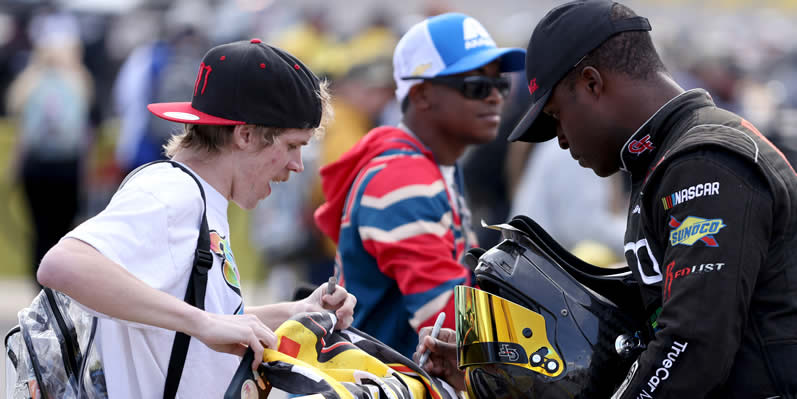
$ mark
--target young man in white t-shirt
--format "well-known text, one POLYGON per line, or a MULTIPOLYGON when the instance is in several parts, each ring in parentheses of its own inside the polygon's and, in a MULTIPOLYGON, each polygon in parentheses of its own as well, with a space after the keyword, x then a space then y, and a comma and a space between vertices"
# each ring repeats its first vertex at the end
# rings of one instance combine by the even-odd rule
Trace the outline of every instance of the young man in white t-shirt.
POLYGON ((255 368, 265 347, 277 347, 273 329, 291 316, 306 311, 335 311, 340 329, 351 324, 355 299, 340 286, 330 296, 322 285, 303 301, 259 306, 243 306, 238 269, 231 247, 226 210, 229 200, 248 210, 271 193, 270 182, 287 181, 291 172, 302 172, 301 147, 323 128, 323 120, 328 114, 328 96, 325 85, 294 56, 253 39, 214 47, 205 56, 198 72, 192 102, 151 104, 148 109, 161 118, 186 124, 184 133, 174 136, 165 148, 170 159, 188 168, 201 184, 205 195, 213 265, 208 274, 204 311, 183 302, 193 265, 203 208, 199 187, 191 176, 168 162, 151 165, 135 173, 116 193, 107 208, 72 231, 46 254, 37 273, 40 284, 63 292, 101 316, 96 340, 103 363, 109 398, 162 398, 176 330, 193 338, 189 347, 176 396, 184 398, 222 397, 247 347, 255 350, 255 368))

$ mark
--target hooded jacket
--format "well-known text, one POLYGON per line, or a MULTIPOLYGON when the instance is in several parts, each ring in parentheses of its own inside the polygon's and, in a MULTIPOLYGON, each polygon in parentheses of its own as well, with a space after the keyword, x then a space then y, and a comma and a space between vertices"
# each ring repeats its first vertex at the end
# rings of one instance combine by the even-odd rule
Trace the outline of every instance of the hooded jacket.
POLYGON ((315 218, 318 228, 338 245, 336 256, 336 276, 349 292, 357 297, 353 326, 373 336, 407 356, 411 356, 418 341, 417 331, 422 327, 432 325, 440 311, 448 313, 443 327, 455 328, 453 286, 471 283, 470 271, 458 262, 467 249, 477 244, 469 227, 470 215, 463 197, 461 176, 456 168, 454 174, 460 188, 451 192, 431 151, 410 133, 395 127, 381 127, 372 130, 338 160, 321 169, 322 189, 327 201, 316 210, 315 218))

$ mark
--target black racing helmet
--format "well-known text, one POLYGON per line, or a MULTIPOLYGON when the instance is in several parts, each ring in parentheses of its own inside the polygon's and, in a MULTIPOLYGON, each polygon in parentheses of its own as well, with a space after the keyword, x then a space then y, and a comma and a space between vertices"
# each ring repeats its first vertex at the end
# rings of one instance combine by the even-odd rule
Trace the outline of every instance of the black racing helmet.
POLYGON ((487 251, 476 249, 469 253, 465 260, 474 270, 479 289, 463 286, 456 287, 455 291, 458 355, 458 366, 466 371, 466 384, 471 398, 543 398, 547 399, 606 398, 619 386, 643 344, 648 330, 636 320, 644 320, 639 293, 628 269, 605 269, 585 263, 564 249, 538 225, 528 217, 518 215, 508 223, 490 227, 502 231, 503 241, 487 251))

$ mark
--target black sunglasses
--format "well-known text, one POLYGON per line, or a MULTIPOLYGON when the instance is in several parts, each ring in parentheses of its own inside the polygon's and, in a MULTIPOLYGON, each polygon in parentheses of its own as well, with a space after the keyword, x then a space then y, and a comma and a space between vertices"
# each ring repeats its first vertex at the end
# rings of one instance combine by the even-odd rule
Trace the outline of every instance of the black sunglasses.
POLYGON ((425 81, 442 85, 458 90, 465 98, 482 100, 490 96, 493 88, 497 88, 501 96, 505 99, 509 94, 511 85, 508 77, 492 77, 477 75, 479 76, 448 76, 428 78, 422 79, 425 81))

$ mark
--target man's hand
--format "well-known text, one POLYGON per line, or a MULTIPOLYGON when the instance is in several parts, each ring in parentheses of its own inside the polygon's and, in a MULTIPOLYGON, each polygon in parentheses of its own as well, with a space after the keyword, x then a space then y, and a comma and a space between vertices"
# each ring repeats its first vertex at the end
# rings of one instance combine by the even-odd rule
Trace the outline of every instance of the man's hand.
POLYGON ((347 292, 343 286, 335 286, 333 294, 327 294, 330 289, 328 282, 320 286, 308 297, 300 301, 304 306, 304 311, 313 312, 334 311, 337 318, 335 329, 341 330, 349 327, 353 321, 353 314, 356 303, 356 298, 347 292))
POLYGON ((457 368, 457 360, 456 333, 453 329, 444 328, 440 329, 437 339, 431 337, 432 327, 423 327, 419 333, 419 343, 413 356, 413 360, 417 363, 424 352, 428 349, 431 352, 423 367, 429 374, 443 379, 453 387, 460 391, 465 391, 465 374, 457 368))
POLYGON ((248 347, 254 351, 255 355, 252 367, 255 371, 262 360, 265 347, 277 349, 277 340, 274 332, 265 325, 257 316, 248 314, 240 315, 228 315, 203 312, 204 317, 197 331, 193 334, 187 332, 215 351, 234 354, 242 357, 248 347))

